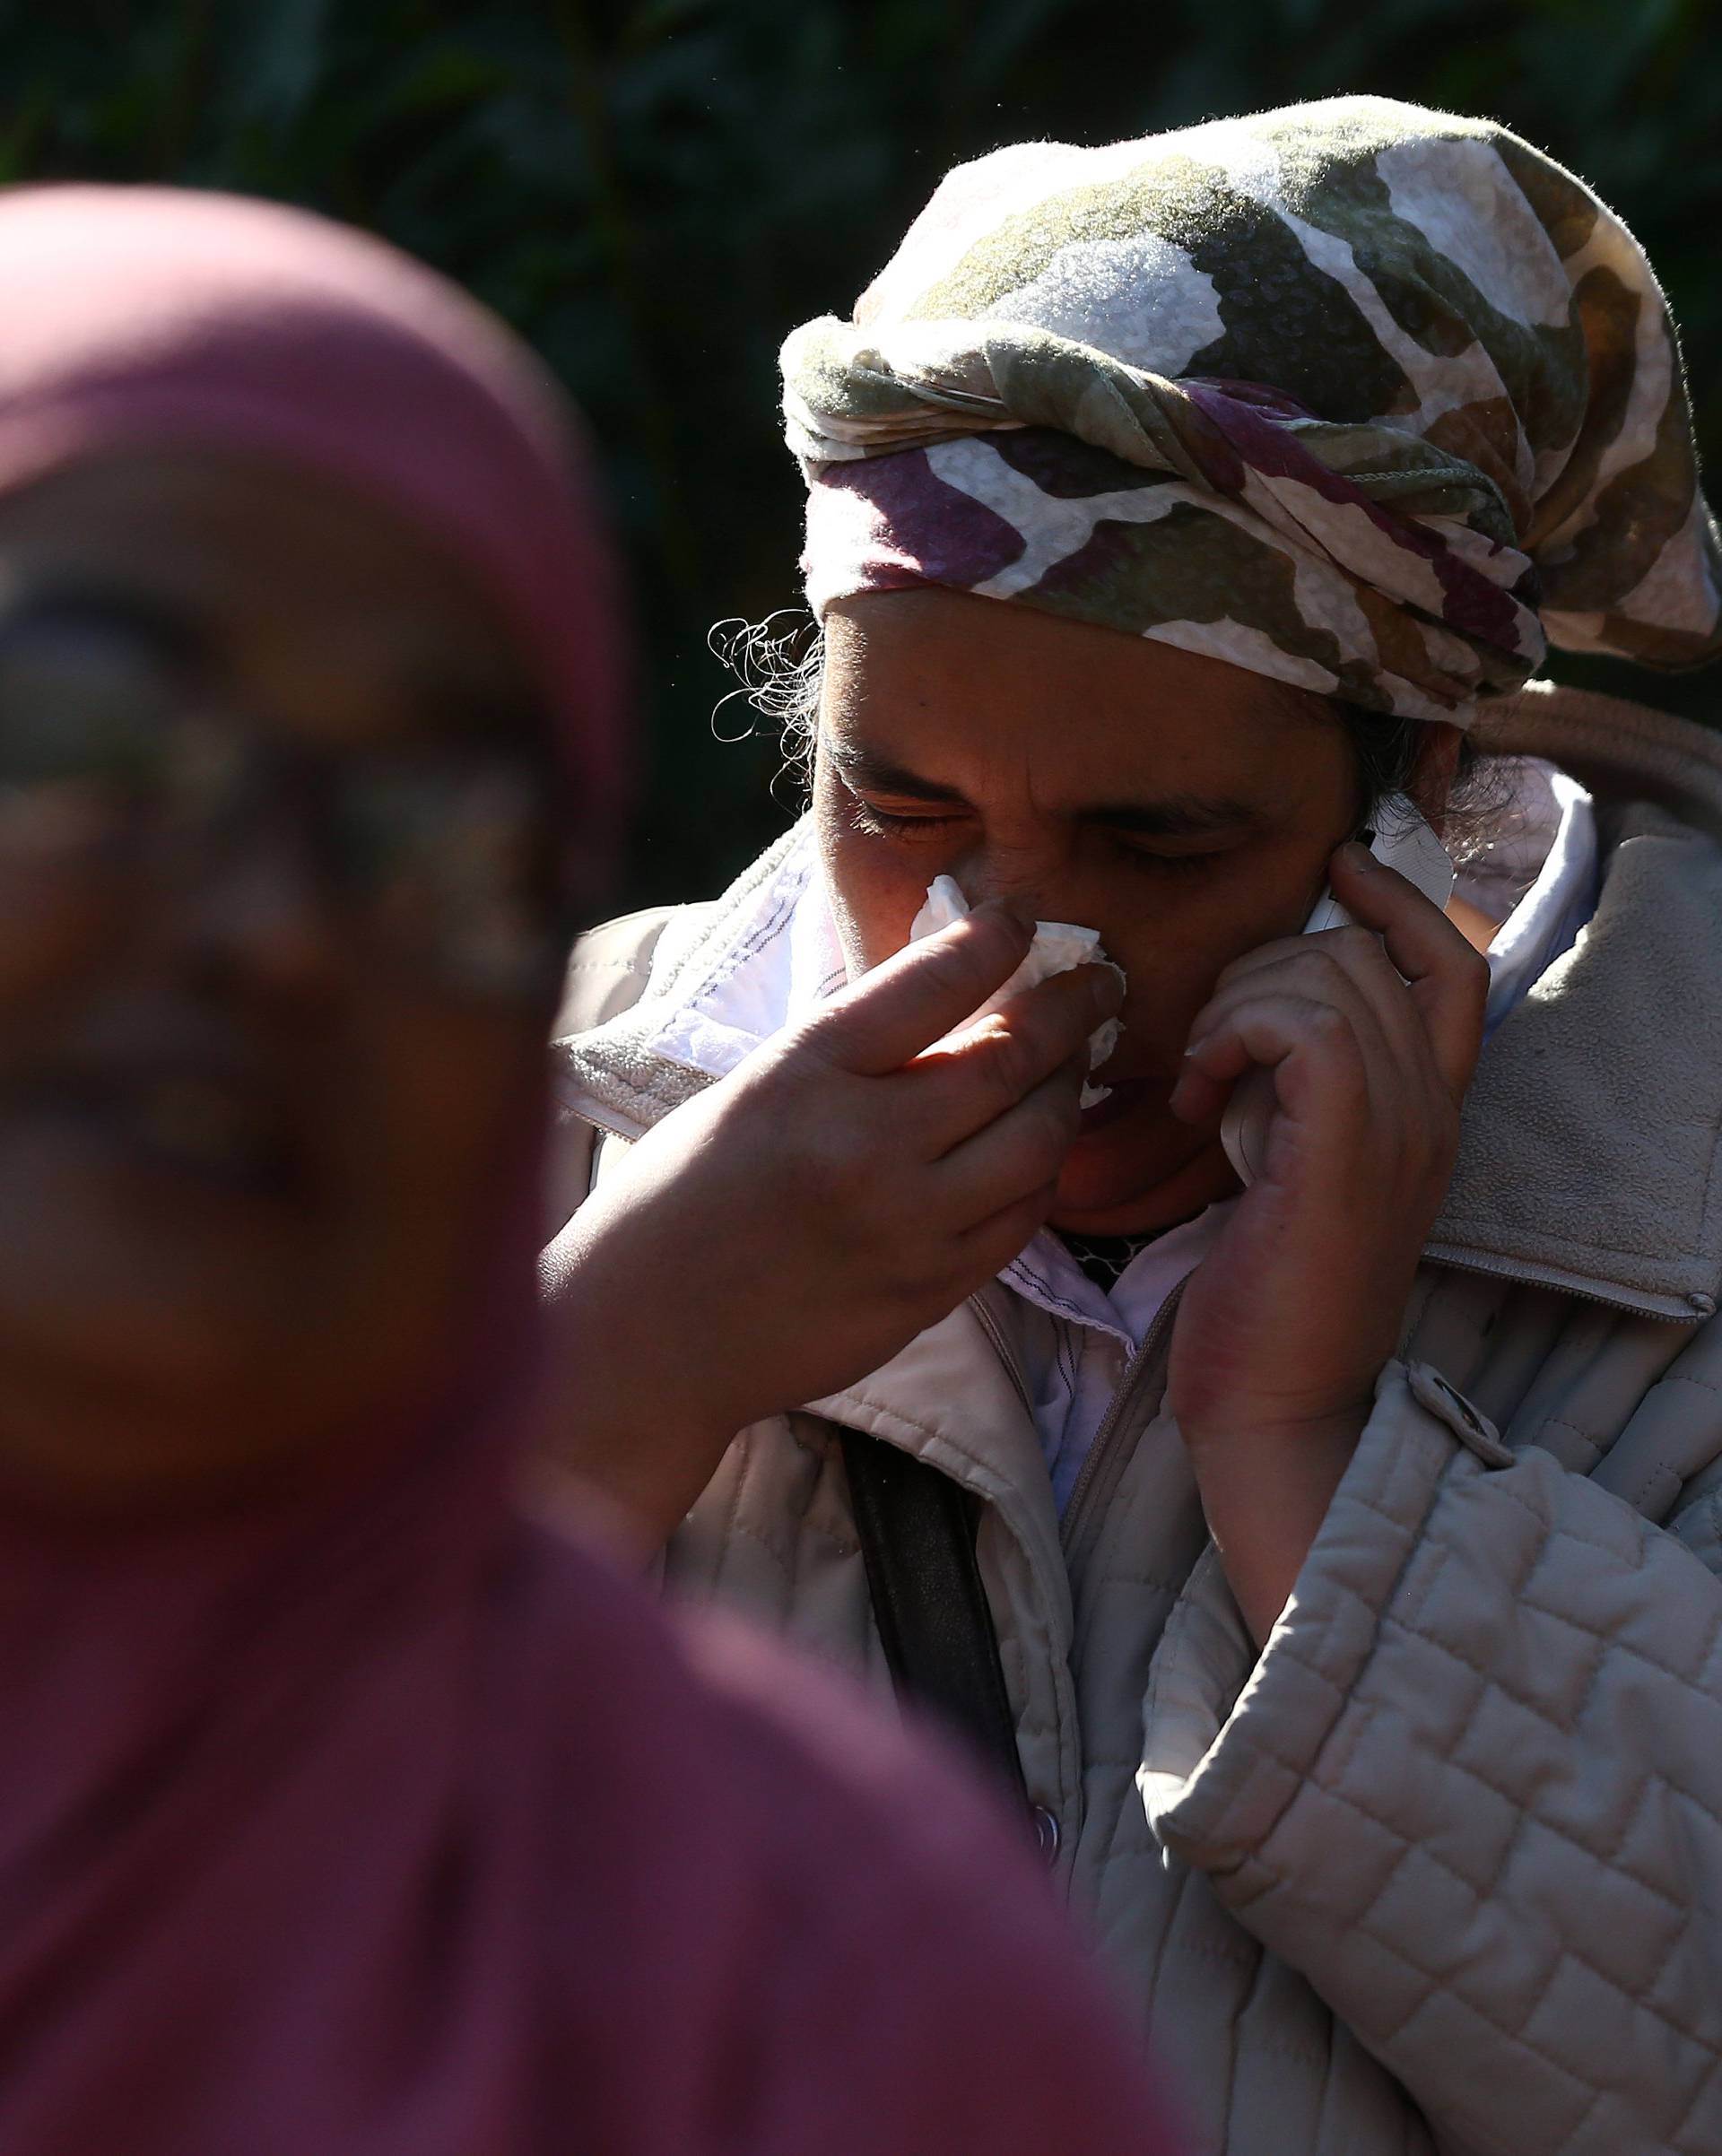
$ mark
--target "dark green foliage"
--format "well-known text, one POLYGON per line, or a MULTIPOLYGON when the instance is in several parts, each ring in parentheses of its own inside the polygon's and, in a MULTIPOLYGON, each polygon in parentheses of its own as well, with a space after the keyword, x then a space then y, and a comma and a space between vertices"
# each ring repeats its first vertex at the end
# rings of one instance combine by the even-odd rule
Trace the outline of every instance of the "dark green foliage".
MULTIPOLYGON (((1709 0, 0 0, 0 179, 80 176, 174 179, 289 196, 376 228, 468 283, 535 340, 583 402, 605 447, 614 506, 635 561, 656 756, 632 885, 655 898, 709 891, 781 818, 767 798, 774 746, 720 747, 708 722, 728 681, 705 650, 706 626, 718 616, 763 613, 796 597, 800 486, 776 431, 774 352, 783 332, 811 313, 846 309, 949 163, 1025 135, 1096 142, 1340 89, 1369 90, 1497 116, 1579 170, 1634 223, 1672 291, 1713 469, 1722 467, 1722 286, 1712 267, 1722 214, 1721 39, 1709 0)), ((1662 701, 1701 714, 1718 693, 1712 676, 1664 687, 1662 701)))

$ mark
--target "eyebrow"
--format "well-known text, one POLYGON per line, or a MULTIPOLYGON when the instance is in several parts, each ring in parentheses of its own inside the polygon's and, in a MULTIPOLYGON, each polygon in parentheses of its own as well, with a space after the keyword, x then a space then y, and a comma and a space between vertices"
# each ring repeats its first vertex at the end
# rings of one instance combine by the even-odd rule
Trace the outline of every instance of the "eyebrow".
POLYGON ((1189 838, 1262 828, 1266 819, 1261 807, 1230 797, 1209 798, 1180 794, 1152 802, 1102 804, 1077 810, 1077 820, 1132 836, 1156 838, 1189 838))
MULTIPOLYGON (((153 666, 207 685, 216 670, 216 640, 209 624, 190 609, 146 592, 97 578, 61 575, 23 586, 0 606, 0 652, 12 634, 43 626, 95 630, 129 639, 153 666)), ((395 688, 416 728, 463 745, 525 747, 535 761, 555 770, 561 763, 555 721, 544 700, 524 682, 452 665, 435 650, 406 654, 398 663, 395 688)))
POLYGON ((825 752, 845 779, 891 795, 944 804, 969 805, 960 790, 926 778, 857 744, 838 743, 830 744, 825 752))
MULTIPOLYGON (((1131 836, 1168 839, 1190 838, 1260 829, 1267 820, 1262 806, 1229 796, 1205 797, 1182 793, 1151 801, 1099 803, 1076 809, 1074 820, 1131 836)), ((959 789, 928 779, 856 743, 831 743, 826 752, 846 779, 890 795, 942 805, 970 805, 959 789)))

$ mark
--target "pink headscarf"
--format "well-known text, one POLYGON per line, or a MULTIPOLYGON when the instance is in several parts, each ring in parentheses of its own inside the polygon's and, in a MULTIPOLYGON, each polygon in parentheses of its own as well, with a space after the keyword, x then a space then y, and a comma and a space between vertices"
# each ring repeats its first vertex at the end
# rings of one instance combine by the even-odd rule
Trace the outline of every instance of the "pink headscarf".
MULTIPOLYGON (((308 1461, 294 1487, 148 1519, 50 1517, 0 1498, 0 2148, 8 2156, 885 2156, 889 2150, 1141 2152, 1146 2098, 1105 2004, 1076 1969, 1039 1886, 1013 1873, 1003 1827, 944 1771, 751 1643, 683 1644, 639 1596, 510 1506, 511 1442, 532 1328, 531 1233, 504 1190, 465 1385, 349 1459, 308 1461)), ((117 441, 214 443, 329 474, 439 535, 505 606, 563 719, 570 758, 596 801, 613 801, 620 769, 607 565, 549 388, 498 326, 438 279, 381 246, 288 211, 220 198, 74 188, 0 202, 0 488, 117 441)))
POLYGON ((179 445, 279 458, 393 509, 465 566, 514 630, 559 720, 594 838, 608 834, 625 782, 620 594, 607 548, 598 541, 577 422, 551 377, 499 321, 446 280, 383 242, 294 209, 230 196, 166 189, 66 186, 22 190, 0 200, 0 485, 7 491, 62 464, 126 444, 179 445))

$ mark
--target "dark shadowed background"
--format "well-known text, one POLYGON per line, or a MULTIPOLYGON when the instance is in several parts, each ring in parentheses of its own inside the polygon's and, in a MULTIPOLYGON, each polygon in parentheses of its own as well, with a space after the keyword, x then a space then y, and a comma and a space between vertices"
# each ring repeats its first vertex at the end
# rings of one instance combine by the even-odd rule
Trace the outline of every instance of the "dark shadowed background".
MULTIPOLYGON (((714 890, 785 818, 767 792, 778 762, 770 735, 726 746, 713 736, 712 710, 730 682, 705 646, 711 622, 795 602, 800 482, 777 437, 775 352, 787 328, 818 311, 846 311, 949 164, 1028 135, 1095 143, 1303 97, 1361 89, 1498 117, 1587 176, 1639 231, 1672 293, 1711 465, 1722 453, 1722 13, 1709 0, 0 0, 0 180, 83 176, 217 185, 294 199, 378 230, 468 283, 531 337, 586 405, 604 448, 613 505, 635 570, 653 747, 627 899, 691 897, 714 890)), ((1700 717, 1722 712, 1722 678, 1712 674, 1652 688, 1653 699, 1700 717)), ((1625 670, 1590 665, 1583 679, 1630 687, 1625 670)), ((748 716, 732 704, 718 723, 733 734, 748 716)))

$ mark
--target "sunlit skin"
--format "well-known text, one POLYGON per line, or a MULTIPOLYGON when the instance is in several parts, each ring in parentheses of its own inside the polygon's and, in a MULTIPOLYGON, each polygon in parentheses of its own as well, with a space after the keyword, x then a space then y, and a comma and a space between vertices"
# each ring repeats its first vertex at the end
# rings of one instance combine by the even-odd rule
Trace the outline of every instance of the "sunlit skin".
MULTIPOLYGON (((465 1343, 460 1317, 491 1255, 499 1179, 518 1180, 535 1127, 545 1008, 475 999, 390 969, 338 919, 291 816, 262 814, 240 838, 141 884, 134 870, 61 887, 13 850, 0 879, 0 1473, 61 1500, 100 1504, 203 1487, 361 1433, 438 1395, 465 1343), (240 1134, 231 1160, 176 1143, 162 1102, 181 1099, 240 1134)), ((201 687, 240 725, 335 750, 521 726, 531 699, 509 638, 460 571, 411 531, 345 493, 262 465, 154 451, 75 466, 0 502, 0 620, 74 593, 175 623, 201 687)))
MULTIPOLYGON (((966 595, 927 589, 865 596, 831 612, 813 791, 821 851, 851 973, 866 969, 900 947, 935 875, 952 874, 970 898, 1010 896, 1036 917, 1092 926, 1129 983, 1120 1046, 1101 1075, 1113 1097, 1088 1114, 1065 1163, 1051 1218, 1055 1226, 1096 1234, 1153 1231, 1190 1217, 1236 1187, 1212 1111, 1193 1126, 1169 1110, 1193 1021, 1231 959, 1300 928, 1326 880, 1330 855, 1357 827, 1357 779, 1350 743, 1325 699, 1207 657, 966 595)), ((1448 735, 1419 777, 1426 812, 1439 819, 1457 735, 1448 735)))

